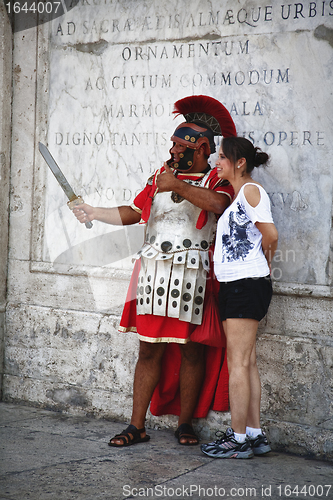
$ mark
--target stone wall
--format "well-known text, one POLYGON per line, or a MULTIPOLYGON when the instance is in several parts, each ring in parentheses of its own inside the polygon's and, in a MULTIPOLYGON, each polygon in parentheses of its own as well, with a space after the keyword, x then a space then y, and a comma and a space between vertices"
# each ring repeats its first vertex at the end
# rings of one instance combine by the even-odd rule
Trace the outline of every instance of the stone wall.
POLYGON ((2 391, 2 382, 4 351, 3 349, 5 326, 5 319, 7 274, 8 239, 9 195, 9 188, 11 129, 11 93, 12 69, 11 65, 12 59, 12 38, 10 24, 3 3, 0 6, 0 229, 1 233, 0 244, 0 398, 2 391))
MULTIPOLYGON (((109 227, 95 221, 91 230, 79 225, 66 206, 66 198, 38 152, 38 141, 46 143, 76 192, 92 205, 111 206, 130 203, 149 177, 169 155, 171 132, 183 120, 172 116, 173 102, 190 94, 207 94, 221 101, 231 112, 239 135, 244 135, 271 155, 270 166, 256 174, 269 194, 280 239, 273 270, 275 295, 268 315, 260 327, 258 351, 263 390, 263 419, 275 448, 332 459, 333 416, 331 371, 333 360, 331 335, 332 295, 332 174, 330 148, 332 141, 332 54, 333 2, 272 3, 215 1, 111 1, 81 1, 75 8, 50 22, 15 33, 13 59, 12 176, 8 286, 3 397, 71 412, 127 419, 131 412, 131 387, 138 346, 135 334, 121 335, 116 332, 132 268, 131 257, 142 243, 143 227, 109 227)), ((196 422, 204 438, 229 421, 229 415, 212 412, 206 420, 196 422)), ((148 418, 149 425, 175 426, 175 417, 148 418)))

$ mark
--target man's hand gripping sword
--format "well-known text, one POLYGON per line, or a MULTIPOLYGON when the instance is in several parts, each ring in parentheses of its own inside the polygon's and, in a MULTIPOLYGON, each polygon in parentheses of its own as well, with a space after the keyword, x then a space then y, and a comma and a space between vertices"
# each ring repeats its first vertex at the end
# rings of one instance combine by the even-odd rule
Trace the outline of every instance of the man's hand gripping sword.
MULTIPOLYGON (((67 204, 70 209, 73 210, 75 206, 82 204, 84 202, 81 196, 77 196, 70 185, 57 164, 46 146, 39 142, 38 144, 40 153, 41 153, 50 169, 56 178, 59 184, 65 193, 69 200, 67 204)), ((85 226, 89 229, 93 227, 93 224, 90 222, 85 222, 85 226)))

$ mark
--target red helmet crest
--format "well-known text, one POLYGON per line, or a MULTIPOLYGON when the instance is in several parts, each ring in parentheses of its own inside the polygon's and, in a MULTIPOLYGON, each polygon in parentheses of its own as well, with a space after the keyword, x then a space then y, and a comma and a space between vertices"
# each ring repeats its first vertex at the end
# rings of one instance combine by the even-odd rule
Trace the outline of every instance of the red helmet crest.
POLYGON ((195 96, 190 96, 177 101, 173 112, 177 115, 183 114, 185 118, 186 122, 196 123, 197 122, 204 124, 212 130, 214 135, 221 135, 224 137, 237 136, 236 128, 232 118, 228 110, 217 100, 208 96, 200 95, 195 96))

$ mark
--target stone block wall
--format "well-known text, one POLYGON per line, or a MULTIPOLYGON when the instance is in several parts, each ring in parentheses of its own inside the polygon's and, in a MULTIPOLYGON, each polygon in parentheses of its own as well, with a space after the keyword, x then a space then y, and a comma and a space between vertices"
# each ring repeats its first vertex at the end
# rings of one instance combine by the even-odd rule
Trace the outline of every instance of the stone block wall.
POLYGON ((0 6, 0 228, 1 232, 0 245, 0 396, 2 389, 2 382, 4 351, 5 317, 6 303, 7 271, 8 243, 9 215, 9 184, 11 145, 11 102, 12 80, 12 35, 9 21, 3 3, 0 6))

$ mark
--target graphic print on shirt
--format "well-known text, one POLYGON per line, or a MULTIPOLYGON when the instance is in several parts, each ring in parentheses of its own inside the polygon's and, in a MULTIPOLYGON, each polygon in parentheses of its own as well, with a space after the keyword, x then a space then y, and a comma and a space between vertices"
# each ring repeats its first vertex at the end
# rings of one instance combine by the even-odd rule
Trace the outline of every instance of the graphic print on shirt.
POLYGON ((229 226, 230 234, 225 234, 222 236, 223 252, 228 262, 242 259, 243 261, 254 246, 254 244, 248 239, 247 228, 251 221, 247 216, 240 202, 237 202, 237 211, 229 213, 229 226))

